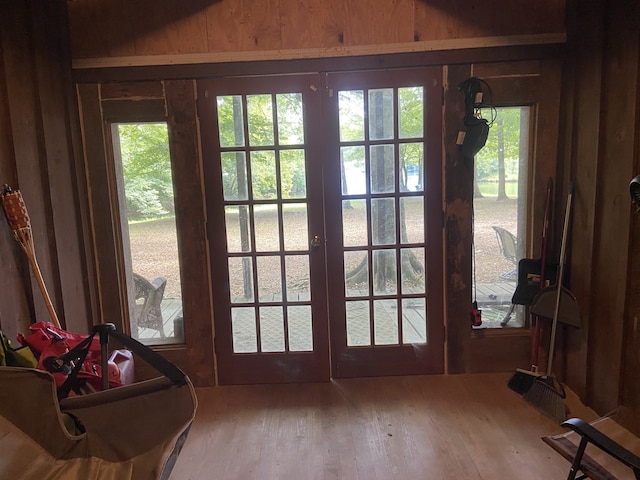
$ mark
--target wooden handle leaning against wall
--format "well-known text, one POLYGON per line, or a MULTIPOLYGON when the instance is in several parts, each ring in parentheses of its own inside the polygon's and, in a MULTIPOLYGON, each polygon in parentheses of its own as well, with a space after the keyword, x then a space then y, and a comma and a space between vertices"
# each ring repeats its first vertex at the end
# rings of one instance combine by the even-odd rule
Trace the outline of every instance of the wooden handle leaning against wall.
POLYGON ((3 209, 9 225, 13 232, 15 238, 27 256, 32 269, 42 294, 53 324, 60 329, 61 326, 46 287, 40 270, 37 262, 29 215, 25 203, 19 190, 14 191, 7 185, 4 186, 1 198, 3 209))

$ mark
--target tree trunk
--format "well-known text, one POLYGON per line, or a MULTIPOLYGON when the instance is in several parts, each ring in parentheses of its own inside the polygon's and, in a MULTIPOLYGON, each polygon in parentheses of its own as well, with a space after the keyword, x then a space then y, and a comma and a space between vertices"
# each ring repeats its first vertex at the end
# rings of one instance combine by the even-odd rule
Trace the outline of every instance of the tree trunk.
POLYGON ((506 193, 505 162, 504 153, 504 129, 502 116, 497 118, 497 137, 498 169, 498 188, 497 201, 509 199, 506 193))

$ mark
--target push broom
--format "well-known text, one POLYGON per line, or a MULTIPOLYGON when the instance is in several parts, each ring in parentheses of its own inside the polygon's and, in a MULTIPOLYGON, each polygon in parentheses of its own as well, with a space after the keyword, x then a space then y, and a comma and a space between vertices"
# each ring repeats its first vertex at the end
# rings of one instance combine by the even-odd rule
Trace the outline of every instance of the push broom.
MULTIPOLYGON (((538 370, 539 348, 541 333, 541 319, 536 317, 536 323, 532 351, 531 370, 519 369, 518 368, 508 383, 508 387, 512 390, 520 394, 526 393, 531 387, 534 381, 542 375, 538 370)), ((545 272, 548 235, 548 229, 550 220, 551 202, 553 187, 553 180, 549 177, 547 185, 545 205, 545 210, 543 222, 539 285, 540 290, 544 289, 546 272, 545 272)))
POLYGON ((524 396, 525 400, 543 413, 559 423, 563 422, 566 418, 565 398, 566 394, 562 386, 552 377, 552 370, 554 355, 556 334, 560 309, 567 240, 574 187, 573 181, 569 188, 563 230, 559 266, 556 301, 552 322, 548 360, 546 374, 536 378, 531 387, 524 396))
POLYGON ((3 209, 9 225, 13 233, 15 238, 27 256, 37 282, 42 294, 53 324, 60 329, 61 326, 45 285, 36 257, 29 215, 20 190, 14 191, 8 185, 4 185, 1 200, 3 209))

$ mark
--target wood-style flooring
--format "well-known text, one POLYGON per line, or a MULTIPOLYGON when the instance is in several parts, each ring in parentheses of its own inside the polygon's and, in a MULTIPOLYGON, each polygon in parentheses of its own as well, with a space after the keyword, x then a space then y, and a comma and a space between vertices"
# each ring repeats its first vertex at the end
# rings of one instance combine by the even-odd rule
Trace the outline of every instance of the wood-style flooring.
MULTIPOLYGON (((303 480, 321 479, 368 480, 417 479, 432 480, 465 479, 501 480, 565 479, 570 465, 539 439, 542 435, 564 431, 561 427, 535 409, 506 385, 512 374, 475 374, 471 375, 426 376, 344 379, 321 384, 230 386, 201 389, 197 392, 199 403, 195 421, 172 475, 171 480, 303 480)), ((571 415, 591 420, 596 417, 595 413, 581 405, 573 393, 568 392, 567 405, 571 415)))

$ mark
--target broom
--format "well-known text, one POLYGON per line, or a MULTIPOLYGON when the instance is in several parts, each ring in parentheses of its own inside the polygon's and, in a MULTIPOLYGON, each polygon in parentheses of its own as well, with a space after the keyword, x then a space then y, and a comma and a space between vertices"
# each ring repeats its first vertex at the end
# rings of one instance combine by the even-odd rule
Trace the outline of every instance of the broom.
POLYGON ((556 335, 560 306, 568 230, 574 186, 573 181, 570 185, 565 215, 561 248, 556 301, 552 323, 548 362, 547 367, 546 374, 535 379, 531 387, 524 396, 525 400, 543 413, 559 423, 563 422, 566 418, 566 410, 564 401, 566 394, 562 386, 556 381, 552 375, 552 368, 554 355, 556 335))
MULTIPOLYGON (((512 390, 520 394, 526 393, 531 387, 536 379, 542 375, 538 370, 538 360, 539 346, 541 334, 541 320, 536 317, 536 323, 532 353, 531 371, 518 368, 508 383, 508 387, 512 390)), ((540 289, 544 288, 545 278, 545 271, 548 231, 549 220, 550 216, 551 197, 553 186, 553 180, 549 177, 547 186, 543 224, 542 242, 541 251, 540 284, 540 289)))
POLYGON ((26 254, 42 294, 53 324, 60 329, 61 326, 47 290, 40 270, 37 262, 33 240, 29 215, 27 209, 20 191, 14 191, 5 183, 1 198, 2 206, 9 225, 14 234, 14 237, 26 254))

